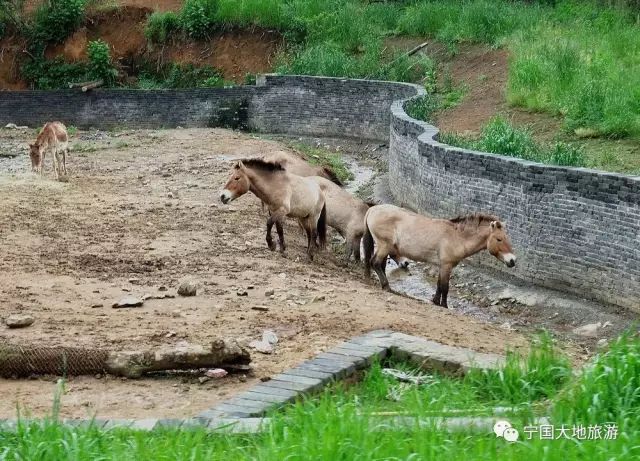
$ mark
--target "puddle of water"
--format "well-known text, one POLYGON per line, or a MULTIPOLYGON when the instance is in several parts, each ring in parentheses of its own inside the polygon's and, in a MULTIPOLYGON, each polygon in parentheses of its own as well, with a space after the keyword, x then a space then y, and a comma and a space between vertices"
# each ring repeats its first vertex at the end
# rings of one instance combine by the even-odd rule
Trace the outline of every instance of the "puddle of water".
MULTIPOLYGON (((389 260, 387 267, 387 276, 392 289, 407 296, 432 304, 432 299, 435 293, 435 282, 431 282, 426 276, 428 267, 421 263, 412 262, 408 271, 404 269, 399 268, 393 260, 389 260)), ((459 312, 487 322, 494 322, 498 320, 497 316, 491 312, 466 300, 457 298, 449 294, 448 299, 449 308, 459 312)))
POLYGON ((374 170, 371 168, 360 164, 352 157, 342 153, 342 158, 354 177, 345 187, 346 190, 353 194, 354 194, 364 185, 371 181, 375 174, 374 170))

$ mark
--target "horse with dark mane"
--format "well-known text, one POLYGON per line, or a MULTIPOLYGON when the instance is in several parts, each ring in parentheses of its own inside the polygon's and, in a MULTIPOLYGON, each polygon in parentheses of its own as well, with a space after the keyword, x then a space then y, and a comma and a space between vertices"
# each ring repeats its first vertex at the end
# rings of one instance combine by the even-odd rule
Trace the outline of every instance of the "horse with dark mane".
POLYGON ((309 259, 312 260, 317 245, 322 248, 326 243, 326 207, 324 195, 317 183, 309 178, 296 175, 289 172, 279 162, 269 162, 262 159, 245 159, 237 162, 233 167, 229 179, 220 194, 221 201, 226 204, 248 192, 252 192, 268 207, 269 215, 267 220, 266 239, 269 248, 273 251, 276 247, 271 234, 272 228, 275 223, 280 245, 280 251, 284 252, 286 248, 282 223, 285 217, 296 218, 307 234, 308 245, 307 252, 309 259))
POLYGON ((363 239, 365 258, 365 275, 369 277, 372 266, 379 277, 382 289, 389 290, 389 285, 385 272, 387 256, 406 257, 412 260, 439 264, 439 274, 436 292, 433 298, 434 304, 446 307, 451 271, 462 260, 485 249, 492 255, 509 267, 514 267, 516 262, 509 238, 502 223, 494 216, 486 214, 473 214, 450 219, 432 219, 395 206, 386 204, 371 207, 365 215, 365 233, 363 239))

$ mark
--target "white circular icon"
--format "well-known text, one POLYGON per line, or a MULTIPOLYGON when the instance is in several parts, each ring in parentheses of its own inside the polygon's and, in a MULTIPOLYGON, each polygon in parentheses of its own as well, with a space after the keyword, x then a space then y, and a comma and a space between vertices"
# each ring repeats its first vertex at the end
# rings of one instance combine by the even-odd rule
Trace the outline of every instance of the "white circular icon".
POLYGON ((514 428, 510 427, 506 429, 505 429, 503 433, 503 436, 505 440, 509 442, 513 442, 517 441, 519 434, 517 430, 514 428))
POLYGON ((512 427, 510 423, 508 421, 504 420, 498 420, 494 425, 493 429, 495 434, 496 434, 496 437, 503 437, 505 430, 512 427))

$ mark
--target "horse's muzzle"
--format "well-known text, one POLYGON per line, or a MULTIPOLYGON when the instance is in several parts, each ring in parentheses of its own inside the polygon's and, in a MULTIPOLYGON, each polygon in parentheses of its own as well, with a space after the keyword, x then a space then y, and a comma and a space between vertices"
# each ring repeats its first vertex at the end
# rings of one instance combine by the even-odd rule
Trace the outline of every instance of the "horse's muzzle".
POLYGON ((507 253, 505 254, 501 254, 499 258, 507 267, 511 268, 515 266, 516 262, 516 256, 512 253, 507 253))
POLYGON ((226 190, 221 191, 220 195, 220 199, 223 204, 228 204, 231 200, 232 202, 233 196, 231 192, 230 194, 230 191, 226 190))

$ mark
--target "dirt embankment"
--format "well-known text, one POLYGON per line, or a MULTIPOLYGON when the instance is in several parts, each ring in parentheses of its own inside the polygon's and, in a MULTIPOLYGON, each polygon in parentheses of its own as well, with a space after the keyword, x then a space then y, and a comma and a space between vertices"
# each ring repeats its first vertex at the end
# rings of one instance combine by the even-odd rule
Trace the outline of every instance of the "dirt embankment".
MULTIPOLYGON (((111 55, 123 75, 134 78, 137 71, 143 63, 158 66, 173 63, 213 66, 221 72, 226 80, 242 83, 246 74, 264 73, 272 70, 274 56, 284 43, 282 37, 277 32, 255 28, 214 32, 209 40, 191 41, 177 39, 164 45, 151 45, 144 36, 144 29, 148 17, 154 10, 170 10, 179 9, 181 1, 155 3, 144 0, 123 2, 118 8, 102 9, 90 8, 85 24, 61 44, 49 46, 44 53, 47 59, 61 57, 68 62, 86 61, 87 42, 100 39, 109 44, 111 55)), ((26 44, 23 38, 7 37, 0 41, 0 90, 24 89, 28 85, 19 77, 19 62, 26 57, 26 44)))

